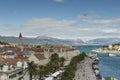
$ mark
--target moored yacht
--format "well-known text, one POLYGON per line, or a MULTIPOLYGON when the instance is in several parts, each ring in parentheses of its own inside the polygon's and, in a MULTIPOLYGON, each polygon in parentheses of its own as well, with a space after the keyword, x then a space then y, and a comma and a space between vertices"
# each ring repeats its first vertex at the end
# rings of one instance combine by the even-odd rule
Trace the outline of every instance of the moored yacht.
POLYGON ((116 56, 116 55, 112 53, 108 53, 108 56, 116 56))

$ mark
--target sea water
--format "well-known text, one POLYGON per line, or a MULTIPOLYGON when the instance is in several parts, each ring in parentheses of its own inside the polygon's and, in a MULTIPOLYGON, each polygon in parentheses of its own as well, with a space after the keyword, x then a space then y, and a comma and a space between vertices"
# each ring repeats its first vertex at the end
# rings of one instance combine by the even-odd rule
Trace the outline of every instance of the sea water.
MULTIPOLYGON (((100 60, 99 65, 100 73, 102 76, 103 77, 110 77, 111 76, 117 78, 119 80, 120 80, 120 57, 116 56, 118 57, 113 57, 103 56, 99 56, 100 60)), ((79 52, 85 52, 87 54, 91 53, 91 50, 96 49, 101 47, 103 46, 95 46, 85 45, 83 46, 78 46, 75 48, 81 51, 79 52)))
POLYGON ((81 53, 84 52, 87 54, 91 53, 91 50, 96 49, 101 47, 103 46, 96 45, 98 46, 92 45, 83 45, 81 46, 76 46, 76 49, 80 50, 81 53))
POLYGON ((111 76, 117 78, 119 80, 120 80, 120 57, 106 57, 102 56, 104 57, 99 57, 100 59, 99 67, 100 71, 100 73, 103 77, 107 77, 105 76, 110 77, 111 76))

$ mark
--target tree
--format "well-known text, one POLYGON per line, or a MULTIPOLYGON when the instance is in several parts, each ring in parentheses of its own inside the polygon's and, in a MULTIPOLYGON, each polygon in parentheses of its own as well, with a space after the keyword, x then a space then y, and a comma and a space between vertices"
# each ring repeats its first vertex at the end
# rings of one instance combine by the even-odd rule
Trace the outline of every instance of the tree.
POLYGON ((44 76, 46 73, 45 67, 46 68, 45 66, 39 66, 37 69, 40 80, 41 80, 42 76, 44 76))
POLYGON ((80 54, 76 56, 74 56, 71 60, 70 64, 67 66, 66 66, 65 70, 62 75, 61 78, 61 80, 73 80, 74 76, 75 76, 75 72, 77 68, 77 63, 78 63, 83 60, 86 55, 87 54, 84 53, 80 54))
POLYGON ((58 54, 54 53, 56 54, 52 54, 50 64, 53 65, 55 71, 59 66, 59 58, 58 54))
POLYGON ((63 67, 64 65, 65 58, 63 57, 61 57, 59 61, 60 61, 60 66, 63 67))
POLYGON ((38 72, 37 71, 37 65, 32 61, 33 62, 28 62, 28 68, 27 66, 26 71, 30 76, 30 80, 32 80, 33 75, 36 76, 38 72))

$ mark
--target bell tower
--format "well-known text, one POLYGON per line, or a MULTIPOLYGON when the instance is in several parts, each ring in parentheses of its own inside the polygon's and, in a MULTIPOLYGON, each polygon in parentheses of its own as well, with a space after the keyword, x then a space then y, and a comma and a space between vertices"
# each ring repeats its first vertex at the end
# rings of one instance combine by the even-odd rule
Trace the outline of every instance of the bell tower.
POLYGON ((18 45, 21 46, 23 46, 22 34, 20 32, 19 37, 19 41, 18 45))
POLYGON ((19 36, 18 40, 19 39, 18 45, 21 50, 21 52, 22 52, 24 48, 22 35, 20 32, 19 36))

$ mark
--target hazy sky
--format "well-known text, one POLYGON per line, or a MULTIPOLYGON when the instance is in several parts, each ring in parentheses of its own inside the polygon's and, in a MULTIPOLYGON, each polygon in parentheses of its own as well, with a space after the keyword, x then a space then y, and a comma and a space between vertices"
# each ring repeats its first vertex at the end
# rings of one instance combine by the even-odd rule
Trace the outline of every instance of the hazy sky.
POLYGON ((74 39, 78 38, 83 40, 87 40, 96 38, 111 37, 120 37, 120 0, 0 0, 0 35, 5 36, 19 36, 17 35, 21 32, 23 35, 24 36, 30 37, 43 36, 48 36, 60 38, 65 39, 74 39))

